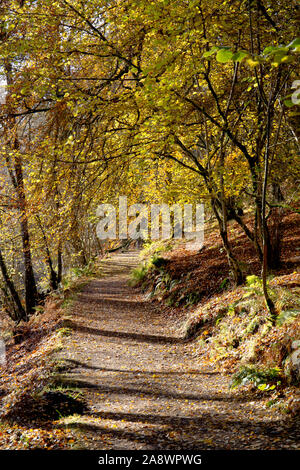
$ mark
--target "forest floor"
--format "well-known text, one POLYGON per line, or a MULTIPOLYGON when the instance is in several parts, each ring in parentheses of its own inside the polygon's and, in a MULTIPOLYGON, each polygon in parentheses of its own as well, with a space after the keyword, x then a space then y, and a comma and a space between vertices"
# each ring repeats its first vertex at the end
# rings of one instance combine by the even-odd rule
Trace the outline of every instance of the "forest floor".
MULTIPOLYGON (((17 337, 13 332, 13 325, 2 311, 0 318, 0 332, 6 343, 6 362, 0 366, 0 449, 76 449, 80 448, 104 450, 117 449, 169 450, 210 449, 299 449, 300 419, 284 404, 291 399, 299 403, 296 386, 276 390, 276 401, 284 407, 268 406, 272 395, 248 387, 233 390, 228 387, 239 362, 230 357, 218 363, 199 350, 199 339, 184 341, 184 323, 208 303, 213 313, 222 302, 227 305, 240 295, 240 289, 226 282, 229 275, 226 257, 216 230, 211 227, 206 234, 205 247, 198 253, 187 252, 182 244, 163 254, 168 261, 167 272, 171 281, 177 280, 170 291, 155 297, 148 295, 153 287, 151 275, 145 282, 146 294, 128 284, 132 270, 139 262, 138 252, 116 253, 100 261, 92 278, 81 276, 67 287, 49 297, 45 306, 25 324, 18 327, 17 337), (185 303, 197 293, 196 302, 185 303), (176 302, 168 304, 170 293, 176 302)), ((294 299, 299 283, 299 215, 287 214, 284 221, 282 266, 271 282, 281 283, 294 299)), ((259 266, 250 244, 236 226, 232 225, 230 230, 234 248, 241 257, 249 274, 259 274, 259 266)), ((261 355, 269 353, 271 343, 281 344, 286 335, 290 340, 296 333, 296 321, 266 336, 259 344, 261 355)), ((215 331, 206 326, 203 334, 214 335, 215 331)), ((240 353, 237 347, 233 352, 240 353)))
POLYGON ((86 406, 84 413, 64 418, 59 421, 58 427, 74 431, 78 448, 97 449, 133 449, 184 449, 299 449, 300 424, 296 417, 286 416, 266 407, 266 399, 263 394, 242 390, 229 390, 230 375, 213 369, 212 365, 195 355, 195 345, 193 341, 187 342, 181 338, 180 331, 172 318, 128 284, 131 269, 137 264, 137 252, 118 253, 101 262, 102 277, 88 282, 78 296, 71 309, 72 334, 59 358, 67 369, 60 374, 60 381, 67 387, 78 390, 86 406))

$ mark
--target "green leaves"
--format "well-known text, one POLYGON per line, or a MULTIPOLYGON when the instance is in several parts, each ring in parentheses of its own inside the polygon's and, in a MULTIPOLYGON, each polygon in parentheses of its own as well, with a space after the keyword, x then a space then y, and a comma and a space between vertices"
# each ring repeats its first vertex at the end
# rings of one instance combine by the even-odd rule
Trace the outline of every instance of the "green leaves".
POLYGON ((232 60, 233 54, 231 50, 227 47, 221 47, 223 48, 217 47, 216 46, 211 49, 210 50, 205 52, 202 56, 202 58, 210 59, 215 53, 216 55, 216 60, 221 63, 226 63, 232 60))
POLYGON ((285 101, 284 99, 284 103, 286 107, 290 108, 294 106, 294 104, 290 99, 286 99, 285 101))
POLYGON ((235 52, 233 52, 227 47, 217 47, 215 46, 208 51, 206 51, 201 57, 209 60, 215 53, 216 55, 216 60, 221 63, 227 63, 231 61, 236 62, 241 62, 248 57, 249 57, 249 53, 247 51, 243 50, 235 52))
POLYGON ((257 388, 262 391, 271 391, 275 389, 276 387, 276 385, 272 385, 263 383, 259 385, 258 384, 257 388))
POLYGON ((288 46, 288 47, 294 51, 300 51, 300 38, 297 38, 293 40, 288 46))
POLYGON ((221 49, 217 52, 216 56, 216 60, 219 62, 224 63, 230 62, 232 60, 233 54, 230 50, 226 49, 221 49))
POLYGON ((220 63, 227 63, 231 61, 236 62, 243 62, 245 59, 252 68, 265 61, 271 61, 271 64, 276 67, 282 63, 289 63, 295 61, 295 56, 291 53, 300 52, 300 38, 296 38, 289 45, 281 45, 275 46, 271 45, 266 47, 260 55, 253 55, 245 50, 236 51, 236 52, 231 51, 229 47, 220 47, 214 46, 203 54, 202 58, 209 60, 216 54, 216 60, 220 63))
POLYGON ((244 59, 249 56, 249 53, 245 51, 240 51, 235 53, 234 53, 232 57, 232 60, 235 62, 242 62, 243 60, 244 59))
POLYGON ((217 52, 218 48, 216 47, 211 48, 208 52, 207 50, 202 56, 202 58, 208 58, 210 57, 217 52))
POLYGON ((281 382, 280 380, 282 372, 279 367, 260 369, 254 365, 246 365, 240 367, 239 371, 234 374, 232 380, 230 387, 234 389, 239 386, 244 386, 250 383, 254 384, 259 390, 264 391, 271 391, 275 389, 281 382))

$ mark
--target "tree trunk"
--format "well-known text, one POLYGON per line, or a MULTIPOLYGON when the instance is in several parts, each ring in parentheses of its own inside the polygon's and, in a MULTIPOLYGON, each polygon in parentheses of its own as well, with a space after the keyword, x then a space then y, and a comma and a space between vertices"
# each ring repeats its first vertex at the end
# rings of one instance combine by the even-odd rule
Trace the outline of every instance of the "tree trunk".
POLYGON ((272 322, 275 323, 277 314, 276 311, 275 306, 272 300, 269 295, 267 285, 268 259, 268 245, 269 243, 268 230, 266 218, 266 196, 268 183, 269 163, 270 136, 271 132, 271 118, 270 107, 271 99, 272 95, 270 94, 268 105, 267 116, 267 137, 265 155, 264 173, 262 193, 261 215, 262 227, 263 253, 263 258, 262 269, 261 273, 263 286, 263 292, 265 299, 266 304, 269 311, 272 322))
POLYGON ((62 279, 62 246, 60 241, 59 243, 57 257, 57 279, 58 285, 61 283, 62 279))
POLYGON ((17 184, 16 189, 19 202, 19 207, 21 214, 21 232, 23 248, 24 267, 25 271, 24 275, 25 293, 25 298, 26 312, 27 316, 33 313, 35 307, 38 301, 38 293, 35 280, 32 262, 30 240, 28 222, 27 210, 23 175, 21 158, 16 158, 14 163, 17 184))
POLYGON ((55 270, 54 271, 51 255, 48 244, 46 235, 42 225, 42 223, 39 216, 36 217, 36 218, 42 233, 43 238, 45 246, 46 254, 46 262, 49 270, 50 278, 50 286, 51 290, 57 290, 58 286, 58 276, 55 270))
POLYGON ((236 258, 233 254, 228 238, 228 234, 227 230, 223 230, 221 226, 220 228, 220 233, 223 243, 224 248, 225 248, 229 264, 230 267, 232 272, 234 281, 236 286, 243 284, 244 278, 238 262, 236 258))

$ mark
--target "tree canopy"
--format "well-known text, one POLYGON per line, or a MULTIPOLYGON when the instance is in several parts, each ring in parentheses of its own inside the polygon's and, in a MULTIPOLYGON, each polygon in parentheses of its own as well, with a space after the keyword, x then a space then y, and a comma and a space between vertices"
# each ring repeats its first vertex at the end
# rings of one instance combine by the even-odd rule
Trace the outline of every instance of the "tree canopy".
POLYGON ((297 1, 245 0, 224 1, 200 0, 109 0, 68 1, 33 0, 17 1, 3 0, 0 7, 0 46, 2 86, 1 120, 0 193, 1 216, 0 259, 4 296, 11 306, 15 320, 26 319, 41 298, 41 290, 54 289, 59 285, 64 270, 75 264, 84 264, 101 249, 95 233, 95 213, 98 202, 114 202, 124 193, 133 202, 204 202, 216 219, 235 283, 243 283, 243 272, 231 246, 228 231, 228 220, 233 219, 240 225, 255 248, 265 276, 267 268, 277 268, 280 263, 280 223, 284 206, 292 207, 299 179, 299 59, 300 41, 297 37, 300 9, 297 1))

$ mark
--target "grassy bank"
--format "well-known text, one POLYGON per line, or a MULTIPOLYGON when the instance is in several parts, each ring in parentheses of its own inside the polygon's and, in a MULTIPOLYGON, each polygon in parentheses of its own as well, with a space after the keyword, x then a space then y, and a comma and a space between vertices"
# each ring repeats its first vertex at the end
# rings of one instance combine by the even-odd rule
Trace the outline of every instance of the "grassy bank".
POLYGON ((62 449, 73 448, 75 444, 75 439, 73 434, 67 426, 63 426, 59 423, 64 417, 83 411, 84 405, 78 391, 66 387, 60 383, 59 374, 64 367, 64 363, 58 356, 68 342, 68 337, 72 334, 70 312, 72 305, 81 289, 95 273, 95 268, 90 265, 84 269, 70 272, 62 288, 48 297, 44 307, 40 307, 27 323, 16 327, 5 318, 2 322, 1 329, 6 345, 6 364, 1 367, 0 386, 0 449, 62 449))

